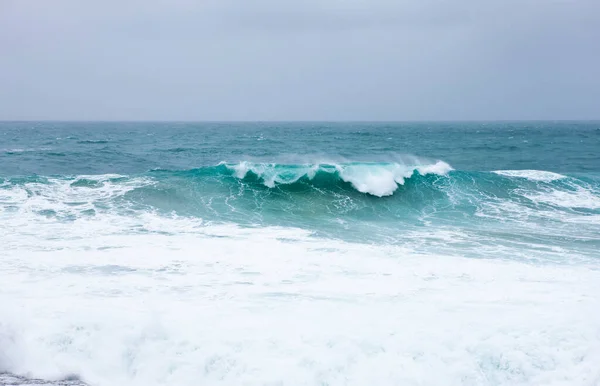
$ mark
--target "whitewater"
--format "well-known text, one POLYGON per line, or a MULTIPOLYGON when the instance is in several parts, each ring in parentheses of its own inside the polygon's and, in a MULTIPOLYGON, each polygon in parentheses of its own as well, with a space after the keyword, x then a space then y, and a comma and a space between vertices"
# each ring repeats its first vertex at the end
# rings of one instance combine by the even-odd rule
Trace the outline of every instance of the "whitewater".
POLYGON ((0 122, 0 385, 366 385, 600 385, 600 126, 597 122, 481 123, 212 123, 80 123, 0 122))

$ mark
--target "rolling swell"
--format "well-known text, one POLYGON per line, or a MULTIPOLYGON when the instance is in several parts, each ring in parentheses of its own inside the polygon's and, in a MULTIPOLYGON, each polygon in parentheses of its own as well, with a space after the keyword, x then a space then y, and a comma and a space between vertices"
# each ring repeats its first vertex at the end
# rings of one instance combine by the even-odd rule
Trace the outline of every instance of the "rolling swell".
POLYGON ((151 211, 240 223, 280 223, 281 218, 291 225, 314 220, 339 220, 339 216, 349 216, 363 220, 406 220, 435 216, 444 221, 451 217, 457 220, 484 218, 503 221, 531 218, 583 221, 593 221, 600 213, 600 181, 595 177, 573 177, 545 171, 529 170, 503 170, 491 172, 456 171, 442 161, 429 163, 415 164, 354 162, 340 163, 288 164, 239 162, 185 170, 155 170, 135 175, 32 176, 0 178, 0 206, 6 210, 29 210, 43 215, 69 219, 105 213, 131 214, 151 211), (574 215, 589 216, 575 219, 574 215))
POLYGON ((404 185, 406 180, 416 175, 424 176, 429 175, 445 175, 452 170, 451 166, 441 160, 434 163, 409 165, 394 163, 368 163, 362 162, 340 163, 286 164, 268 163, 254 163, 245 161, 233 164, 223 162, 216 166, 194 169, 186 171, 174 171, 154 170, 155 174, 172 174, 183 176, 202 178, 225 178, 232 177, 245 182, 255 184, 261 184, 268 188, 285 188, 289 186, 299 185, 303 186, 310 185, 315 188, 339 190, 344 189, 353 189, 359 192, 379 197, 391 196, 399 185, 404 185))
MULTIPOLYGON (((280 226, 306 229, 316 235, 368 242, 397 243, 422 228, 431 226, 485 234, 491 239, 508 238, 518 230, 521 240, 527 236, 539 243, 553 243, 578 242, 585 249, 598 249, 597 234, 600 229, 600 177, 590 174, 574 176, 539 170, 455 171, 441 161, 422 165, 391 163, 341 163, 289 164, 239 162, 185 170, 155 170, 140 174, 124 175, 115 174, 93 175, 0 177, 0 212, 34 223, 38 221, 114 223, 134 224, 149 216, 158 216, 169 224, 172 218, 184 218, 204 224, 235 224, 239 226, 280 226)), ((146 226, 132 225, 134 232, 153 232, 146 226)))

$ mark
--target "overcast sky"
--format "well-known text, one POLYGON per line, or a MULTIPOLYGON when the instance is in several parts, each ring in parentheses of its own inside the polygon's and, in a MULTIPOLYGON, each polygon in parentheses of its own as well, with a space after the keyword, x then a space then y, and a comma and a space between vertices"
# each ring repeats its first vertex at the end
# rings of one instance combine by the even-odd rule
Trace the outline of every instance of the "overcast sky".
POLYGON ((600 0, 177 0, 0 0, 0 119, 103 120, 463 120, 524 119, 600 119, 600 0))

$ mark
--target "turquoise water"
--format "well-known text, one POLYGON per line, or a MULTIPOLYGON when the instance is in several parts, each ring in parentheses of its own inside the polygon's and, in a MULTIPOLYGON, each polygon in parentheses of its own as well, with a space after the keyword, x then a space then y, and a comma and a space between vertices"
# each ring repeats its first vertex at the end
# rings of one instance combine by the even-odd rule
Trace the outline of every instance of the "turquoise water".
MULTIPOLYGON (((599 248, 600 184, 600 126, 599 122, 511 123, 0 123, 0 190, 26 189, 28 195, 47 194, 47 200, 60 199, 52 188, 69 189, 74 195, 66 210, 50 206, 37 210, 39 215, 65 222, 106 213, 138 214, 146 211, 168 216, 192 216, 211 223, 232 223, 248 226, 285 226, 305 228, 317 236, 363 242, 408 243, 406 235, 429 229, 466 232, 465 237, 484 244, 496 243, 512 245, 526 241, 538 246, 551 245, 574 248, 577 256, 595 257, 599 248), (118 191, 120 186, 133 186, 125 194, 92 194, 110 189, 118 191), (77 191, 86 197, 78 202, 77 191)), ((454 244, 448 253, 477 254, 469 242, 454 244)), ((11 202, 4 202, 5 210, 11 211, 11 202)))
POLYGON ((111 385, 505 385, 596 385, 600 374, 600 122, 404 123, 96 123, 4 122, 0 124, 0 372, 0 384, 64 384, 111 385))

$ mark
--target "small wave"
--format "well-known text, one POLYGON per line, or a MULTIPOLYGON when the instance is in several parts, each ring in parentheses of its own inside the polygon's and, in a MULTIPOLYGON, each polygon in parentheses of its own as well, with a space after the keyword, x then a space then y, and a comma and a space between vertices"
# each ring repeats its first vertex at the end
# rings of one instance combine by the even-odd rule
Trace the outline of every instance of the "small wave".
POLYGON ((540 190, 518 189, 517 193, 537 204, 544 204, 559 207, 573 209, 588 209, 593 210, 600 209, 600 196, 588 185, 581 182, 560 174, 548 171, 532 170, 504 170, 493 172, 503 176, 526 179, 532 181, 549 183, 555 181, 564 180, 563 186, 559 188, 554 187, 550 189, 547 187, 540 190))
POLYGON ((79 140, 81 141, 77 141, 77 143, 82 144, 106 144, 110 142, 107 140, 79 140))
POLYGON ((49 147, 42 147, 40 148, 11 148, 3 149, 1 150, 7 154, 14 154, 25 153, 43 151, 48 151, 53 149, 49 147))
POLYGON ((252 174, 261 180, 265 186, 272 188, 280 184, 292 184, 304 179, 312 180, 319 174, 331 175, 338 179, 351 184, 353 188, 360 192, 380 197, 392 195, 400 185, 404 184, 406 179, 411 177, 415 172, 421 175, 435 174, 444 175, 453 170, 451 166, 441 160, 431 164, 417 165, 409 165, 394 163, 374 163, 308 164, 294 165, 259 163, 253 163, 244 161, 236 164, 220 163, 232 172, 236 178, 243 179, 252 174))
POLYGON ((500 170, 496 171, 493 171, 493 173, 504 176, 509 177, 523 178, 534 181, 549 182, 561 179, 567 178, 566 176, 556 173, 548 171, 532 170, 500 170))
POLYGON ((193 148, 183 147, 175 147, 177 148, 172 148, 161 150, 161 151, 169 153, 180 153, 191 152, 197 149, 193 148))
POLYGON ((578 188, 577 190, 573 191, 554 190, 549 192, 545 192, 536 194, 524 194, 524 196, 533 201, 533 202, 547 204, 557 207, 571 208, 576 209, 592 209, 590 210, 600 209, 600 196, 599 196, 588 190, 583 188, 578 188))

